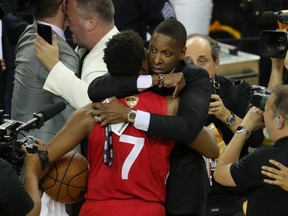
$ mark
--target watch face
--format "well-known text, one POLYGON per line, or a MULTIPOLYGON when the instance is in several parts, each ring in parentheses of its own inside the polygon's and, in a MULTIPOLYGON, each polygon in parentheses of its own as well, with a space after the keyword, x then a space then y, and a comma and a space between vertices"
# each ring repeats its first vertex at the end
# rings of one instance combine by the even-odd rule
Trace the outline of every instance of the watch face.
POLYGON ((236 115, 232 114, 228 117, 226 125, 227 124, 229 126, 233 126, 235 122, 235 116, 236 115))
POLYGON ((135 119, 136 117, 136 113, 132 112, 129 114, 129 118, 131 119, 135 119))
POLYGON ((238 125, 236 128, 236 131, 240 131, 244 128, 243 127, 242 125, 238 125))

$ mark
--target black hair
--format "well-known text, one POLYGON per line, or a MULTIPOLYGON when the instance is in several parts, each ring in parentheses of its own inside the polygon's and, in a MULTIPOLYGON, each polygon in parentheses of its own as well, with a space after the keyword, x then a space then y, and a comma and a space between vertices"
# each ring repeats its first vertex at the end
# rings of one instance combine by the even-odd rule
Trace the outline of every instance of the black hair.
POLYGON ((124 76, 135 75, 139 74, 140 70, 142 66, 142 63, 145 57, 145 51, 143 42, 141 38, 138 33, 137 33, 132 30, 128 30, 117 34, 112 37, 106 44, 107 45, 104 51, 104 55, 103 59, 111 76, 124 76))
MULTIPOLYGON (((158 25, 155 29, 153 33, 153 34, 158 33, 165 35, 178 41, 179 44, 183 49, 186 45, 187 31, 182 23, 175 19, 172 18, 170 19, 165 20, 158 25)), ((152 36, 153 38, 153 35, 152 36)))

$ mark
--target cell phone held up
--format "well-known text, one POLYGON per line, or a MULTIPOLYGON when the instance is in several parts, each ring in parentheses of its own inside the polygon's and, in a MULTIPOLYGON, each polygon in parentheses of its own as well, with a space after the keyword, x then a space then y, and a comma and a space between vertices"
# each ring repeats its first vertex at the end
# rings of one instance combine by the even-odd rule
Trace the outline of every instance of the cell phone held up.
POLYGON ((46 41, 50 44, 52 44, 52 30, 51 26, 46 25, 38 23, 37 24, 37 31, 38 35, 39 35, 46 41))

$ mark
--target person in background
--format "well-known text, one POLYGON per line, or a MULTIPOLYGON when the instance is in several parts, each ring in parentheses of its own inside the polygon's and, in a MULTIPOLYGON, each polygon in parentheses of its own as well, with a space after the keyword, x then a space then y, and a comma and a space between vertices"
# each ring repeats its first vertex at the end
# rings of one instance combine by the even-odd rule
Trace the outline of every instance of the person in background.
POLYGON ((6 114, 11 115, 11 103, 13 91, 14 76, 15 68, 15 47, 17 43, 19 38, 27 26, 29 24, 8 11, 6 11, 3 5, 3 1, 0 1, 0 27, 1 31, 0 48, 0 58, 2 63, 5 63, 5 67, 2 67, 0 73, 0 109, 3 109, 6 114))
MULTIPOLYGON (((240 80, 228 79, 222 76, 217 75, 217 71, 221 65, 219 57, 220 53, 220 47, 217 41, 206 35, 198 34, 192 34, 187 36, 187 43, 186 58, 190 59, 195 64, 206 69, 213 81, 213 92, 211 96, 211 100, 209 110, 209 114, 207 122, 207 125, 213 122, 222 135, 224 142, 229 143, 235 131, 236 126, 241 123, 242 119, 249 109, 250 103, 249 98, 251 86, 244 80, 240 80)), ((263 140, 263 135, 261 129, 259 131, 252 133, 249 139, 245 142, 245 146, 241 152, 241 156, 248 154, 248 146, 255 147, 260 146, 263 140)))
MULTIPOLYGON (((268 177, 267 179, 264 179, 264 182, 274 185, 279 186, 283 189, 287 191, 288 191, 288 168, 281 163, 270 158, 269 162, 269 166, 262 166, 262 174, 268 177)), ((277 58, 275 58, 271 59, 272 63, 271 73, 270 78, 268 84, 268 88, 271 89, 275 88, 276 86, 281 85, 286 82, 285 81, 285 75, 287 75, 286 71, 288 66, 288 64, 285 65, 286 62, 288 62, 288 55, 287 53, 285 59, 277 58)))
MULTIPOLYGON (((15 169, 9 162, 4 160, 0 157, 0 171, 1 175, 0 180, 1 187, 0 188, 0 215, 11 216, 17 215, 20 216, 28 215, 26 216, 39 216, 41 207, 41 193, 39 189, 39 184, 40 180, 46 173, 49 169, 42 170, 41 162, 38 154, 28 154, 24 147, 22 151, 26 151, 26 155, 23 162, 23 167, 26 174, 26 177, 23 184, 20 181, 15 169)), ((38 148, 42 150, 44 146, 40 145, 38 148)))
MULTIPOLYGON (((266 17, 261 15, 268 11, 279 12, 277 11, 288 9, 288 1, 284 0, 241 0, 241 5, 243 9, 244 14, 243 19, 243 27, 241 33, 241 38, 244 39, 239 41, 238 48, 241 51, 251 53, 257 55, 261 54, 259 52, 260 49, 259 44, 260 44, 259 37, 260 33, 264 30, 275 30, 277 27, 277 22, 270 16, 266 17)), ((270 71, 271 66, 271 62, 269 58, 260 57, 259 64, 259 85, 267 87, 269 80, 271 69, 270 71)))
POLYGON ((258 108, 252 107, 243 119, 241 124, 236 127, 236 132, 219 159, 214 173, 214 177, 217 182, 226 186, 237 188, 238 192, 247 194, 248 202, 246 216, 271 215, 283 216, 288 214, 288 192, 279 187, 264 183, 265 176, 261 173, 262 166, 268 166, 270 159, 276 160, 288 167, 288 144, 287 140, 288 132, 287 116, 288 104, 288 85, 279 85, 273 89, 266 103, 264 112, 258 108), (257 148, 255 151, 242 158, 239 158, 241 149, 252 131, 265 126, 268 136, 268 138, 274 142, 274 145, 270 147, 266 146, 257 148), (264 115, 264 124, 263 122, 264 115))
MULTIPOLYGON (((39 1, 35 1, 35 14, 34 12, 35 21, 25 29, 18 42, 16 48, 16 57, 15 62, 16 66, 15 73, 15 79, 12 102, 11 118, 24 122, 28 121, 34 117, 33 114, 38 112, 58 102, 64 102, 66 105, 66 109, 46 122, 44 126, 38 129, 30 130, 29 135, 40 138, 46 143, 52 139, 63 126, 68 118, 75 109, 70 105, 61 97, 43 89, 43 87, 49 73, 42 63, 37 59, 34 50, 33 50, 35 38, 39 24, 51 27, 53 34, 58 37, 58 44, 60 52, 59 57, 70 69, 76 72, 73 76, 79 75, 78 71, 79 65, 79 58, 73 50, 65 40, 64 31, 66 27, 67 19, 65 15, 66 1, 60 0, 43 0, 39 1)), ((50 214, 66 214, 65 205, 50 199, 46 193, 43 193, 42 200, 42 216, 48 210, 50 214)), ((80 146, 75 150, 80 151, 80 146)), ((24 134, 28 134, 26 130, 24 134)))
POLYGON ((174 10, 169 0, 142 0, 138 1, 132 0, 112 0, 115 8, 115 14, 114 18, 116 27, 121 31, 131 29, 139 33, 143 41, 149 41, 150 37, 157 26, 159 24, 163 21, 170 18, 176 18, 174 10))
MULTIPOLYGON (((198 34, 190 34, 187 38, 187 43, 186 58, 190 59, 197 65, 206 69, 213 81, 213 92, 211 96, 211 100, 209 109, 209 113, 206 125, 213 123, 218 130, 226 144, 229 143, 235 132, 236 126, 240 124, 242 120, 249 108, 249 104, 250 85, 243 80, 236 80, 228 79, 222 76, 217 75, 217 71, 221 66, 219 58, 220 51, 220 47, 217 41, 206 35, 198 34)), ((216 182, 214 180, 212 176, 213 170, 215 165, 210 164, 211 167, 212 189, 208 197, 207 214, 211 214, 212 209, 217 205, 223 214, 227 211, 234 211, 235 214, 242 209, 242 197, 234 194, 227 188, 223 187, 216 182)), ((259 130, 252 133, 242 149, 240 157, 247 155, 249 146, 256 147, 262 144, 263 138, 262 130, 259 130)))
POLYGON ((16 48, 16 60, 15 81, 12 102, 12 113, 11 117, 20 121, 25 122, 33 118, 33 113, 40 111, 52 104, 54 104, 60 101, 64 101, 67 105, 65 110, 50 120, 45 122, 45 126, 37 130, 29 131, 29 135, 36 137, 40 137, 44 142, 48 142, 63 126, 69 116, 75 109, 67 104, 62 98, 43 89, 44 84, 48 75, 48 71, 37 58, 33 49, 38 24, 46 25, 51 27, 54 34, 57 34, 59 47, 60 47, 60 57, 71 69, 76 70, 79 66, 79 61, 78 57, 71 48, 65 41, 64 34, 64 30, 66 26, 66 19, 64 11, 65 3, 61 0, 45 0, 36 2, 35 19, 34 23, 28 26, 27 27, 20 38, 16 48))
POLYGON ((43 38, 37 36, 35 43, 35 50, 37 57, 48 70, 49 72, 48 76, 44 84, 43 88, 52 93, 60 96, 70 103, 76 109, 85 105, 91 102, 88 96, 87 91, 89 83, 97 77, 101 76, 107 73, 106 65, 103 60, 104 53, 103 50, 106 46, 106 42, 114 35, 118 33, 118 31, 114 24, 114 7, 111 0, 68 0, 66 13, 68 20, 69 27, 72 33, 72 37, 75 44, 77 44, 76 51, 81 59, 79 68, 80 76, 78 77, 73 74, 79 70, 71 70, 67 67, 66 63, 59 59, 59 52, 56 39, 53 40, 53 45, 48 44, 43 38), (62 84, 65 79, 65 85, 62 84))

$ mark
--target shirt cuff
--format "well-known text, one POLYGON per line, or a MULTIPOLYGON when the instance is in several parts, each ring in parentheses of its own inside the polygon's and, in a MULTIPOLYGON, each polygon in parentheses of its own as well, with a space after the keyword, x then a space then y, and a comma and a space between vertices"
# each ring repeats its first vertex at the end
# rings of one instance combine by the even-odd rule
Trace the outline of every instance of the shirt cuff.
POLYGON ((139 92, 141 92, 151 87, 152 87, 152 76, 150 75, 140 75, 137 80, 137 87, 139 92))
POLYGON ((144 131, 148 131, 149 124, 150 122, 150 113, 139 110, 137 110, 136 116, 134 124, 134 127, 140 130, 144 131))

